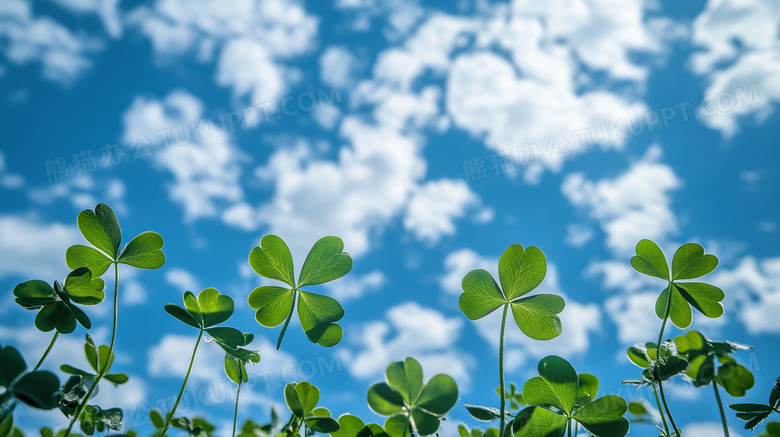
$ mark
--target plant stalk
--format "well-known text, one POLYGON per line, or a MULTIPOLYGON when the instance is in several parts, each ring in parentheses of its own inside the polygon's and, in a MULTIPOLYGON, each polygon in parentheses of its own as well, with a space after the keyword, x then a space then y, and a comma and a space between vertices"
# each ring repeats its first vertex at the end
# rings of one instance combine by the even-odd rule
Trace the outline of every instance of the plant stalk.
POLYGON ((201 328, 192 353, 191 360, 180 391, 172 409, 168 415, 165 425, 159 435, 160 437, 164 437, 167 430, 168 429, 185 390, 191 372, 198 347, 204 331, 203 328, 201 328))
POLYGON ((236 401, 234 413, 233 430, 233 437, 235 437, 236 433, 236 428, 238 408, 239 400, 241 385, 243 381, 243 372, 241 367, 239 364, 239 380, 236 397, 236 401))
POLYGON ((667 290, 668 290, 665 312, 657 344, 656 365, 655 375, 657 380, 662 403, 677 437, 681 437, 681 434, 674 420, 666 400, 659 371, 661 354, 661 347, 666 324, 669 318, 671 305, 672 293, 672 284, 670 280, 667 290))
POLYGON ((505 331, 506 319, 509 306, 507 302, 504 307, 500 332, 499 359, 500 397, 500 421, 499 436, 505 436, 505 408, 506 398, 504 372, 504 353, 505 331))
POLYGON ((115 280, 113 306, 113 317, 112 334, 107 357, 106 363, 101 367, 99 372, 81 404, 79 405, 71 418, 69 425, 63 437, 68 437, 76 421, 83 412, 86 407, 89 400, 95 389, 97 388, 100 381, 107 373, 111 364, 116 337, 118 316, 118 263, 114 261, 115 273, 115 280))
POLYGON ((730 437, 729 431, 728 429, 727 420, 722 403, 718 388, 717 387, 717 383, 713 380, 712 383, 714 390, 719 409, 725 437, 730 437))
POLYGON ((568 437, 571 437, 572 435, 572 423, 571 425, 572 420, 570 416, 568 419, 567 417, 568 427, 568 437))
POLYGON ((297 295, 295 289, 292 290, 293 295, 292 298, 290 311, 281 331, 277 341, 276 349, 279 350, 282 340, 291 319, 294 311, 296 300, 297 295))
POLYGON ((32 371, 34 372, 38 370, 52 349, 58 337, 59 333, 59 332, 55 330, 55 333, 48 347, 41 358, 32 371))
POLYGON ((664 427, 666 435, 670 435, 669 427, 668 426, 663 409, 660 402, 657 388, 655 384, 655 383, 651 384, 653 385, 654 394, 657 405, 658 410, 662 420, 664 427))

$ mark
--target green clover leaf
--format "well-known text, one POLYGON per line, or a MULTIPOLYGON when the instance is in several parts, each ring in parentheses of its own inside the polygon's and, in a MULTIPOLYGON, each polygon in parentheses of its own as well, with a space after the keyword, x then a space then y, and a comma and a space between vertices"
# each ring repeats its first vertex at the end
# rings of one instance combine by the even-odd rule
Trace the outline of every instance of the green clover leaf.
POLYGON ((635 380, 626 380, 622 382, 624 383, 639 385, 652 384, 661 381, 665 381, 674 376, 681 374, 687 370, 689 366, 689 362, 683 357, 675 353, 670 343, 666 342, 662 345, 661 350, 660 359, 658 356, 658 348, 656 344, 652 342, 648 342, 644 344, 639 344, 632 346, 627 349, 627 354, 630 361, 634 364, 643 369, 642 375, 643 379, 635 380))
POLYGON ((402 362, 392 362, 385 371, 386 382, 376 383, 370 387, 367 395, 368 405, 377 414, 389 416, 384 425, 385 432, 396 437, 409 437, 412 433, 425 436, 435 434, 443 417, 457 402, 458 394, 457 384, 450 376, 443 374, 434 375, 427 383, 423 383, 423 374, 421 364, 412 358, 407 358, 402 362))
POLYGON ((343 241, 337 237, 323 237, 314 244, 303 265, 299 279, 295 281, 293 258, 288 247, 280 237, 273 235, 266 235, 261 240, 260 246, 256 247, 249 254, 249 264, 258 275, 283 282, 288 287, 272 286, 261 286, 254 289, 248 297, 248 305, 256 311, 256 321, 264 327, 275 327, 285 322, 277 341, 277 349, 279 348, 297 303, 300 322, 307 337, 313 343, 328 347, 338 344, 343 336, 342 328, 336 322, 343 318, 345 312, 339 302, 332 298, 302 290, 301 287, 320 284, 338 279, 348 273, 352 267, 352 259, 343 249, 343 241))
POLYGON ((597 382, 585 373, 581 379, 571 364, 562 358, 555 356, 549 356, 542 359, 538 365, 539 376, 530 379, 523 385, 523 398, 531 406, 523 410, 515 417, 512 427, 515 436, 526 437, 543 435, 548 436, 563 436, 570 421, 575 420, 593 435, 600 437, 621 437, 627 435, 629 428, 629 423, 625 416, 628 406, 624 399, 615 395, 608 395, 597 399, 594 392, 597 388, 597 382), (582 400, 582 404, 578 404, 577 399, 582 400))
POLYGON ((66 252, 66 264, 73 270, 83 267, 88 268, 95 277, 102 276, 112 263, 123 263, 137 268, 150 269, 157 269, 164 264, 165 258, 162 248, 164 244, 162 237, 158 234, 153 232, 143 232, 131 240, 120 253, 121 242, 122 238, 120 225, 113 210, 107 205, 100 203, 92 210, 84 210, 77 216, 77 224, 85 239, 95 247, 76 245, 70 247, 66 252))
POLYGON ((284 391, 285 400, 289 408, 296 417, 304 421, 307 427, 315 432, 326 433, 330 433, 340 430, 340 423, 335 419, 331 417, 329 411, 324 408, 315 408, 320 396, 319 389, 305 380, 304 382, 287 384, 284 391))
POLYGON ((56 408, 58 404, 56 395, 60 387, 59 378, 49 371, 36 371, 28 372, 26 363, 20 353, 13 346, 0 346, 0 387, 4 388, 0 397, 0 423, 4 423, 11 415, 18 400, 35 408, 48 410, 56 408))
POLYGON ((692 312, 691 307, 710 318, 719 318, 724 312, 721 302, 726 297, 720 288, 706 283, 698 282, 677 282, 681 280, 698 278, 707 274, 715 269, 719 260, 713 255, 704 253, 704 248, 696 243, 687 243, 678 248, 673 257, 671 275, 666 258, 656 243, 646 239, 640 241, 636 247, 636 255, 632 257, 630 263, 637 272, 667 281, 667 286, 657 300, 655 309, 658 317, 663 320, 668 316, 676 326, 683 329, 689 327, 692 322, 692 312))
POLYGON ((742 420, 746 420, 745 429, 752 430, 773 412, 777 412, 780 407, 780 376, 775 382, 769 396, 768 404, 749 403, 735 404, 728 405, 729 408, 737 412, 737 417, 742 420))
POLYGON ((343 414, 337 419, 340 426, 339 430, 330 433, 330 437, 390 437, 381 426, 375 423, 365 424, 362 419, 356 416, 348 414, 343 414))
POLYGON ((537 287, 546 275, 547 263, 541 250, 534 246, 524 249, 522 245, 516 244, 507 248, 501 256, 499 262, 499 272, 500 288, 492 276, 487 271, 480 269, 470 271, 462 280, 462 287, 464 291, 459 298, 459 308, 469 319, 476 320, 482 318, 504 305, 510 305, 517 327, 529 337, 538 340, 549 340, 561 334, 562 328, 558 315, 564 308, 565 302, 560 296, 544 294, 527 297, 522 297, 537 287))
POLYGON ((730 395, 737 397, 744 396, 746 391, 753 387, 754 378, 751 372, 743 366, 738 364, 731 355, 734 351, 752 349, 752 347, 727 341, 723 342, 714 342, 698 331, 690 330, 683 336, 676 337, 674 341, 680 354, 684 354, 691 365, 685 373, 696 388, 714 383, 723 386, 730 395))

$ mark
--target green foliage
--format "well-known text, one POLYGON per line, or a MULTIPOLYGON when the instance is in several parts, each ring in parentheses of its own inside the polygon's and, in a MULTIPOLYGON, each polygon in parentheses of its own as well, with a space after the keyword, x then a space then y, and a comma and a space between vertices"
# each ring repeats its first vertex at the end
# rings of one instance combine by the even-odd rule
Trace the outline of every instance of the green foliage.
POLYGON ((343 249, 343 241, 337 237, 323 237, 314 244, 304 263, 297 283, 295 279, 293 259, 288 247, 280 237, 273 235, 266 235, 261 240, 260 246, 256 247, 249 254, 249 264, 258 275, 283 282, 287 287, 271 286, 261 286, 254 289, 248 297, 249 306, 256 311, 256 321, 264 327, 275 327, 285 322, 277 341, 278 350, 292 315, 297 301, 299 318, 303 329, 308 339, 313 343, 328 347, 336 345, 341 339, 343 334, 342 329, 337 323, 344 315, 344 311, 339 302, 330 297, 302 290, 301 287, 326 283, 346 275, 352 268, 352 259, 343 249))
POLYGON ((728 341, 720 342, 714 342, 698 331, 690 330, 683 336, 679 336, 674 339, 678 352, 685 355, 687 360, 690 364, 685 374, 690 381, 697 387, 714 383, 723 386, 730 395, 736 397, 744 396, 747 390, 754 386, 754 378, 749 369, 737 363, 731 355, 734 351, 752 349, 752 347, 728 341))
POLYGON ((767 424, 767 426, 765 432, 759 435, 758 437, 780 437, 780 423, 776 422, 771 422, 767 424))
POLYGON ((457 403, 458 393, 457 384, 450 376, 443 374, 434 375, 427 383, 423 383, 423 371, 421 365, 414 358, 406 358, 405 361, 397 361, 390 363, 385 372, 386 382, 376 383, 369 388, 367 398, 369 407, 378 414, 390 417, 385 421, 384 428, 386 432, 394 437, 409 437, 412 433, 425 436, 434 434, 438 430, 442 417, 457 403))
POLYGON ((547 356, 540 361, 538 367, 539 376, 529 379, 523 386, 523 397, 530 407, 524 409, 514 418, 512 427, 514 435, 519 437, 544 435, 555 436, 563 436, 569 424, 573 419, 594 435, 600 437, 623 436, 627 434, 629 429, 629 422, 624 416, 628 408, 625 399, 615 395, 607 395, 597 399, 590 393, 597 384, 590 375, 580 378, 571 364, 562 358, 555 356, 547 356))
POLYGON ((362 419, 356 416, 348 414, 344 414, 337 419, 340 426, 339 430, 330 433, 331 437, 392 437, 388 434, 387 434, 381 426, 375 423, 365 424, 362 419))
POLYGON ((0 346, 0 386, 3 390, 0 394, 0 429, 10 435, 13 431, 13 424, 12 413, 19 401, 33 407, 46 410, 57 408, 57 399, 56 395, 60 385, 59 380, 53 373, 46 371, 37 371, 27 372, 27 366, 23 358, 13 346, 0 346))
POLYGON ((91 322, 88 316, 74 304, 93 305, 101 303, 105 297, 103 280, 99 278, 92 278, 92 274, 89 269, 82 267, 76 269, 69 274, 65 280, 64 285, 58 281, 54 281, 54 287, 41 280, 32 280, 18 284, 13 291, 17 303, 24 308, 30 310, 40 310, 35 319, 35 325, 41 332, 48 332, 55 329, 62 334, 69 334, 75 330, 77 321, 87 329, 91 329, 91 322))
POLYGON ((627 353, 628 357, 631 362, 639 367, 644 369, 642 373, 642 379, 634 380, 625 380, 623 383, 638 385, 652 384, 661 381, 665 381, 674 376, 679 375, 686 371, 689 364, 687 360, 677 354, 669 342, 665 342, 661 348, 660 358, 657 353, 658 349, 655 343, 649 342, 644 344, 638 344, 628 348, 627 353))
POLYGON ((476 429, 468 430, 464 425, 458 425, 458 437, 499 437, 499 430, 496 428, 489 428, 486 430, 476 429))
POLYGON ((732 404, 727 406, 737 412, 737 417, 742 420, 746 421, 745 429, 753 429, 764 420, 773 412, 780 414, 780 377, 775 382, 770 394, 769 399, 767 404, 748 403, 732 404))
POLYGON ((462 287, 464 291, 459 298, 459 308, 470 319, 475 320, 483 318, 503 305, 510 305, 517 327, 526 335, 537 340, 547 340, 557 337, 562 331, 561 322, 557 315, 563 310, 565 303, 561 296, 543 294, 527 297, 522 297, 538 287, 546 275, 546 260, 541 250, 533 246, 525 250, 522 245, 516 244, 507 248, 499 259, 499 272, 500 288, 488 271, 480 269, 470 271, 462 280, 462 287))
POLYGON ((658 424, 661 420, 659 411, 651 405, 648 401, 643 398, 632 399, 628 404, 628 418, 631 423, 640 424, 658 424))
POLYGON ((722 290, 712 285, 701 282, 678 282, 681 280, 698 278, 707 274, 716 268, 719 260, 713 255, 704 253, 704 249, 701 245, 694 243, 685 244, 678 248, 673 257, 671 276, 666 258, 658 245, 649 240, 641 240, 636 247, 636 255, 631 258, 630 262, 634 269, 640 273, 667 281, 667 285, 656 302, 656 314, 661 319, 665 319, 667 314, 674 324, 680 328, 686 328, 690 326, 692 321, 692 307, 709 318, 719 318, 723 313, 723 307, 721 303, 725 296, 722 290))
POLYGON ((340 423, 335 419, 331 417, 330 412, 325 408, 315 406, 319 400, 319 389, 305 380, 304 382, 287 384, 285 387, 284 394, 286 404, 293 414, 288 429, 296 435, 301 425, 316 432, 326 433, 330 433, 340 430, 340 423))

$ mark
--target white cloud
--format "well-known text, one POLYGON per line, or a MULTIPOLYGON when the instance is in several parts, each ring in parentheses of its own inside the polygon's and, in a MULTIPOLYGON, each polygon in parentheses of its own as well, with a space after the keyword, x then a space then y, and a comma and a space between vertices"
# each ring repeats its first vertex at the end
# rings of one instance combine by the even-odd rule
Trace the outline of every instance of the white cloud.
POLYGON ((216 81, 219 85, 232 86, 234 95, 238 97, 248 94, 252 103, 272 102, 271 109, 275 107, 275 103, 281 100, 281 96, 287 86, 286 79, 289 75, 286 68, 274 62, 270 51, 265 45, 250 39, 235 39, 229 41, 225 46, 220 56, 219 64, 216 81))
POLYGON ((7 0, 0 9, 0 20, 4 23, 0 30, 0 36, 9 41, 4 49, 5 55, 13 64, 22 65, 32 62, 41 63, 43 76, 47 79, 68 86, 91 67, 92 63, 88 56, 102 48, 102 44, 97 40, 81 35, 75 34, 58 22, 48 17, 34 17, 30 3, 24 0, 7 0))
POLYGON ((677 231, 677 219, 671 208, 670 192, 681 187, 681 181, 669 166, 658 162, 661 150, 657 146, 650 149, 645 157, 634 165, 626 172, 614 179, 603 179, 597 182, 588 181, 582 173, 575 173, 567 176, 562 186, 562 191, 572 204, 585 209, 601 226, 607 237, 607 246, 618 255, 626 255, 631 254, 637 242, 644 238, 657 240, 666 238, 677 231))
POLYGON ((618 339, 622 344, 632 344, 649 340, 652 336, 648 337, 648 333, 652 333, 660 329, 660 321, 654 311, 656 301, 660 293, 644 292, 645 293, 625 294, 616 295, 607 299, 604 304, 605 310, 617 327, 618 339))
POLYGON ((365 379, 380 377, 389 362, 404 359, 409 356, 413 357, 421 363, 428 378, 437 373, 447 373, 461 384, 468 385, 470 380, 469 373, 473 360, 470 356, 453 349, 463 323, 461 318, 448 318, 438 311, 422 307, 415 302, 406 302, 390 308, 385 315, 386 319, 365 323, 360 329, 350 330, 350 345, 358 349, 348 364, 350 373, 356 378, 365 379))
MULTIPOLYGON (((182 378, 186 375, 197 337, 174 334, 167 334, 160 339, 159 343, 148 350, 148 356, 147 373, 153 377, 169 377, 182 378)), ((190 376, 192 382, 196 381, 215 384, 220 382, 223 378, 224 351, 218 346, 206 343, 205 339, 201 339, 190 376)))
POLYGON ((404 228, 413 232, 418 239, 431 242, 436 242, 444 235, 453 235, 455 231, 455 225, 453 219, 463 217, 467 209, 479 203, 479 199, 462 180, 451 180, 443 179, 425 183, 414 190, 408 203, 406 215, 404 221, 404 228))
POLYGON ((705 93, 705 101, 709 106, 702 106, 700 110, 704 116, 701 120, 710 127, 719 130, 727 137, 732 137, 738 130, 738 119, 752 114, 760 123, 774 111, 774 106, 780 99, 780 86, 775 79, 780 73, 780 36, 777 30, 780 25, 780 7, 777 3, 758 0, 739 1, 727 0, 710 0, 704 10, 693 22, 693 42, 705 50, 692 54, 691 61, 694 72, 707 78, 709 85, 705 93), (741 99, 747 104, 728 103, 727 96, 719 102, 720 94, 730 94, 732 98, 741 99))
POLYGON ((330 46, 322 55, 319 60, 320 66, 320 76, 323 83, 328 84, 336 83, 344 87, 348 86, 352 82, 357 66, 357 58, 347 49, 340 46, 330 46))
POLYGON ((567 233, 565 237, 565 242, 570 245, 576 247, 581 247, 593 238, 594 234, 592 230, 585 226, 574 224, 570 224, 567 228, 567 233))
POLYGON ((329 291, 329 295, 343 303, 352 300, 359 299, 366 294, 374 292, 380 289, 386 282, 386 276, 381 272, 376 270, 361 276, 348 275, 334 282, 330 282, 325 284, 329 291))
POLYGON ((481 256, 470 249, 460 249, 447 255, 444 262, 445 273, 439 278, 439 282, 442 289, 451 294, 460 295, 463 291, 461 285, 463 277, 470 271, 476 269, 482 269, 486 270, 492 274, 494 278, 498 277, 497 270, 498 258, 490 258, 481 256))
POLYGON ((718 269, 710 279, 711 283, 721 288, 727 294, 724 303, 727 313, 735 313, 751 334, 770 333, 780 333, 780 319, 776 316, 780 311, 780 258, 767 258, 759 260, 750 255, 741 259, 733 269, 718 269))
MULTIPOLYGON (((687 437, 710 437, 714 435, 718 435, 723 433, 723 428, 722 424, 715 422, 693 422, 685 425, 682 430, 683 434, 687 437)), ((736 437, 742 436, 743 434, 729 426, 729 435, 736 437)))
POLYGON ((47 282, 51 282, 55 280, 63 280, 70 270, 66 266, 64 256, 67 248, 74 244, 83 244, 84 240, 76 226, 59 223, 47 223, 34 216, 26 215, 1 215, 0 220, 0 233, 3 237, 0 241, 0 257, 3 261, 0 265, 0 277, 13 276, 25 281, 33 279, 41 279, 47 282))
MULTIPOLYGON (((191 221, 199 218, 219 216, 223 209, 243 201, 243 190, 240 184, 241 169, 240 163, 248 158, 231 143, 224 123, 226 115, 206 118, 202 116, 203 106, 197 98, 183 91, 173 91, 162 100, 137 97, 123 115, 124 126, 123 141, 143 150, 145 144, 158 146, 155 151, 148 149, 155 165, 173 174, 175 182, 168 187, 170 198, 184 207, 185 221, 191 221)), ((227 224, 244 226, 229 215, 225 217, 227 224)))
POLYGON ((178 290, 189 291, 196 293, 200 290, 199 282, 193 274, 181 268, 173 267, 166 269, 165 277, 165 281, 178 290))

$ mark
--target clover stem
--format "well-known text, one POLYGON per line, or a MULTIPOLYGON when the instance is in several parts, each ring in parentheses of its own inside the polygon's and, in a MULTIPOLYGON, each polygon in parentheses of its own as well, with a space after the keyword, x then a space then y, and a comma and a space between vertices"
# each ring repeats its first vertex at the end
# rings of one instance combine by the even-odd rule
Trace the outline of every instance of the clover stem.
POLYGON ((655 383, 652 384, 655 398, 657 405, 658 410, 662 420, 664 426, 665 432, 668 436, 670 433, 669 428, 666 420, 665 415, 660 402, 657 388, 655 383))
POLYGON ((48 347, 41 358, 32 371, 34 372, 38 370, 52 349, 58 337, 59 333, 59 332, 55 330, 55 333, 48 347))
POLYGON ((504 352, 505 330, 506 321, 509 304, 505 304, 504 307, 500 332, 499 358, 500 398, 500 422, 499 435, 504 437, 505 427, 505 408, 506 398, 504 372, 504 352))
POLYGON ((187 383, 189 377, 191 372, 198 347, 203 334, 203 328, 201 328, 195 344, 190 363, 186 374, 180 391, 172 409, 168 415, 166 422, 162 430, 159 435, 160 437, 164 437, 166 432, 169 427, 181 399, 185 390, 187 383))
POLYGON ((712 381, 713 386, 720 413, 725 437, 730 437, 728 428, 727 421, 719 392, 716 381, 712 381))
POLYGON ((279 350, 282 340, 291 319, 294 311, 297 294, 296 289, 292 289, 293 296, 292 297, 290 311, 284 324, 277 341, 276 349, 279 350))
POLYGON ((243 371, 240 364, 239 367, 239 379, 236 397, 236 401, 234 413, 233 430, 233 437, 235 437, 236 431, 237 416, 239 400, 241 385, 243 381, 243 371))
POLYGON ((655 377, 658 383, 659 391, 662 403, 667 414, 670 422, 677 436, 680 437, 681 435, 680 431, 677 427, 667 403, 666 400, 659 371, 660 369, 661 347, 666 324, 669 318, 671 305, 672 293, 673 292, 672 283, 670 280, 667 290, 667 299, 664 316, 661 327, 657 344, 655 377))
POLYGON ((568 427, 568 437, 571 437, 572 433, 572 428, 571 423, 572 421, 570 417, 568 419, 567 417, 568 427))
POLYGON ((112 334, 108 352, 105 364, 101 367, 92 385, 84 398, 71 417, 69 425, 63 437, 68 437, 76 421, 83 412, 94 391, 97 387, 102 378, 106 375, 111 366, 116 337, 118 316, 118 262, 113 262, 115 269, 115 279, 113 305, 113 317, 112 334))

